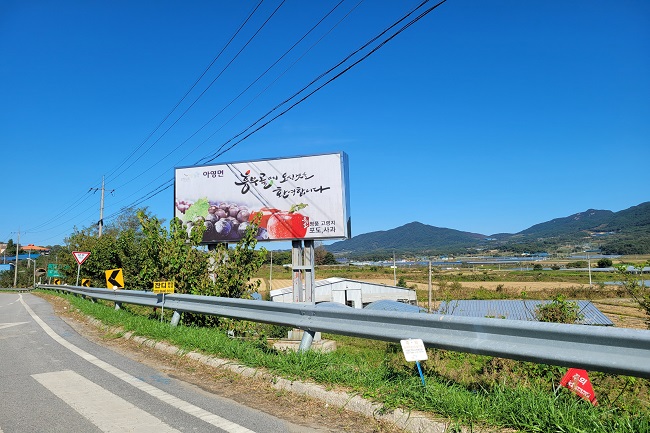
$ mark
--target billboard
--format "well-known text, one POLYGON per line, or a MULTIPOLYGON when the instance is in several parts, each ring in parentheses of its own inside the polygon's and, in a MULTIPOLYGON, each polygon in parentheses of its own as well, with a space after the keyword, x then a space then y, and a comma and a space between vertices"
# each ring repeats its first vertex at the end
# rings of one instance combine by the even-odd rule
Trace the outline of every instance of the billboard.
POLYGON ((200 166, 175 168, 175 201, 174 216, 182 220, 185 228, 189 230, 196 224, 204 224, 206 229, 201 243, 235 242, 241 238, 246 229, 257 215, 261 218, 256 238, 261 241, 315 239, 344 239, 350 237, 350 223, 347 154, 341 152, 337 153, 200 166))

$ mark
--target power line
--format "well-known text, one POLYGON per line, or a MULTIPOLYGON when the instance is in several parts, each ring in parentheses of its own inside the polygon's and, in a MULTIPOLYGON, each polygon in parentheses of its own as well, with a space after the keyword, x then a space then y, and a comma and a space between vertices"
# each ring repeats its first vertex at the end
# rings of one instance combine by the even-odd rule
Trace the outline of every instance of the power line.
MULTIPOLYGON (((230 45, 259 8, 264 0, 260 0, 255 7, 249 14, 232 36, 219 52, 175 105, 159 123, 148 135, 125 159, 122 163, 107 176, 110 179, 113 174, 117 171, 132 157, 138 152, 142 147, 158 130, 169 118, 172 114, 187 97, 203 78, 230 45)), ((131 164, 119 173, 116 176, 122 173, 127 169, 133 165, 131 164)), ((176 122, 186 114, 187 110, 177 119, 176 122)), ((150 149, 149 147, 142 156, 150 149)))
MULTIPOLYGON (((262 4, 264 0, 260 0, 236 31, 204 70, 186 92, 183 96, 160 122, 140 144, 125 159, 119 166, 109 173, 109 178, 123 166, 159 129, 168 119, 171 115, 187 97, 207 73, 245 26, 250 20, 262 4)), ((70 205, 49 220, 34 227, 33 231, 42 227, 49 225, 48 229, 52 229, 51 222, 71 212, 90 196, 86 193, 70 205)), ((122 173, 133 165, 139 158, 119 173, 118 175, 122 173)), ((75 218, 74 217, 54 227, 65 224, 75 218)), ((184 116, 187 111, 187 109, 179 118, 184 116)), ((97 185, 95 189, 100 188, 97 185)), ((93 190, 92 187, 89 192, 93 190)))
MULTIPOLYGON (((275 61, 262 73, 234 98, 224 106, 221 110, 183 141, 156 162, 122 185, 123 186, 136 180, 151 170, 178 150, 212 122, 222 113, 243 95, 296 47, 341 5, 346 0, 340 0, 333 8, 314 25, 275 61)), ((259 93, 254 99, 258 97, 262 93, 259 93)), ((208 139, 213 136, 216 132, 215 131, 208 139)), ((199 146, 207 141, 207 139, 202 143, 199 146)), ((234 118, 233 116, 228 122, 234 118)), ((197 146, 192 152, 198 148, 197 146)))
MULTIPOLYGON (((425 0, 404 16, 349 55, 336 65, 320 75, 306 86, 284 101, 279 104, 241 132, 231 138, 227 141, 214 153, 203 158, 204 163, 210 162, 227 152, 255 133, 262 129, 275 120, 290 111, 311 96, 341 76, 373 54, 404 31, 427 15, 446 1, 444 0, 425 10, 385 39, 367 53, 319 86, 305 95, 281 112, 254 129, 254 126, 259 123, 280 107, 295 98, 315 83, 333 71, 351 58, 407 19, 431 0, 425 0), (223 147, 244 134, 244 136, 222 151, 223 147), (252 131, 246 134, 252 127, 252 131)), ((172 178, 160 186, 134 202, 126 208, 132 208, 157 195, 172 186, 174 179, 172 178)))
MULTIPOLYGON (((297 46, 303 40, 311 33, 346 0, 342 0, 337 4, 324 16, 315 24, 300 38, 278 59, 261 74, 243 91, 226 105, 223 109, 180 144, 166 155, 153 164, 147 169, 141 172, 126 183, 129 183, 140 177, 167 158, 197 134, 217 117, 224 110, 241 96, 266 74, 283 58, 297 46)), ((364 1, 361 0, 340 20, 331 28, 325 33, 328 34, 335 27, 364 1)), ((127 199, 137 194, 137 191, 117 202, 123 202, 127 199)), ((164 173, 148 183, 149 186, 157 179, 162 178, 164 173)), ((312 49, 317 44, 313 44, 308 51, 312 49)), ((132 205, 127 205, 126 209, 133 207, 132 205)), ((261 91, 255 98, 260 97, 261 91)), ((136 202, 140 202, 139 198, 136 202)), ((282 74, 286 73, 287 69, 282 74)))
MULTIPOLYGON (((277 12, 286 0, 282 0, 282 1, 271 14, 257 30, 248 40, 244 45, 226 65, 212 81, 208 85, 180 115, 144 152, 123 170, 118 174, 120 174, 132 166, 146 154, 175 126, 204 95, 212 86, 232 64, 246 48, 255 38, 277 12)), ((120 188, 136 179, 134 178, 120 185, 120 188)), ((141 172, 136 178, 142 175, 141 172)))
MULTIPOLYGON (((245 133, 281 107, 297 97, 314 84, 341 66, 354 56, 369 46, 393 28, 394 28, 431 0, 425 0, 400 19, 347 56, 337 64, 321 74, 291 96, 277 105, 245 129, 222 144, 220 148, 212 154, 205 157, 200 162, 205 163, 211 162, 225 152, 220 152, 226 145, 245 133)), ((317 91, 359 63, 364 60, 415 22, 419 21, 421 18, 446 1, 447 0, 443 0, 428 10, 398 31, 367 54, 337 75, 302 98, 296 103, 290 106, 289 108, 254 130, 253 133, 258 131, 302 102, 317 91)), ((242 139, 226 149, 226 151, 243 141, 242 139)), ((252 133, 244 136, 244 139, 249 137, 252 133)))
MULTIPOLYGON (((204 157, 199 161, 211 162, 233 148, 252 135, 265 127, 294 108, 321 89, 335 80, 367 58, 393 39, 446 1, 443 0, 423 12, 389 36, 357 60, 314 89, 302 96, 299 96, 306 91, 314 84, 333 72, 353 57, 369 46, 413 14, 431 0, 425 0, 410 12, 346 57, 339 63, 322 74, 288 98, 273 108, 242 131, 223 143, 217 151, 204 157), (267 118, 282 107, 298 97, 296 101, 271 118, 267 118), (224 149, 229 143, 233 144, 224 149)), ((141 204, 173 186, 175 180, 171 178, 127 206, 122 207, 119 211, 110 215, 107 219, 117 217, 127 209, 133 208, 141 204)))

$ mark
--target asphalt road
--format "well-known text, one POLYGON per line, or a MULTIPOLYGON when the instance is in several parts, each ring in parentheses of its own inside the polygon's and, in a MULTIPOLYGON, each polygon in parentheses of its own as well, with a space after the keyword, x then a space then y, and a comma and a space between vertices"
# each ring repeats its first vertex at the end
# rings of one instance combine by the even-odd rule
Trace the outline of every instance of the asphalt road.
POLYGON ((42 299, 27 293, 0 293, 0 433, 59 432, 71 433, 114 432, 195 432, 262 433, 311 431, 304 428, 215 395, 205 392, 85 339, 54 314, 51 305, 42 299))

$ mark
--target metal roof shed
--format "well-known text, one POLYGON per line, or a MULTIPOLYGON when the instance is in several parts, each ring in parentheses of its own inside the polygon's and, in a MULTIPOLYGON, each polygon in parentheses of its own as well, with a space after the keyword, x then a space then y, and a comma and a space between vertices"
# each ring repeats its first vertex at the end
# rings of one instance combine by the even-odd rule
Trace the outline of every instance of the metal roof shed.
MULTIPOLYGON (((451 300, 453 301, 442 302, 436 313, 441 314, 474 317, 484 317, 516 320, 537 321, 535 315, 535 311, 538 306, 552 302, 543 300, 451 300)), ((576 300, 580 312, 583 317, 577 324, 609 326, 613 326, 613 322, 609 319, 589 301, 585 300, 576 300)))

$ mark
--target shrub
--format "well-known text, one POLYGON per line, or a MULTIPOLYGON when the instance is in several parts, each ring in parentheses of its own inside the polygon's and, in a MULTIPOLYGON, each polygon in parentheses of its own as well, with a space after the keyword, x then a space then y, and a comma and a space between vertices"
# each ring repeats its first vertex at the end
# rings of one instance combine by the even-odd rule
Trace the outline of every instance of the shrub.
POLYGON ((611 267, 613 264, 612 260, 607 258, 602 258, 598 260, 597 265, 598 268, 604 268, 611 267))
POLYGON ((543 304, 537 307, 535 311, 535 318, 541 322, 549 322, 573 324, 585 317, 580 312, 579 308, 576 302, 571 301, 567 301, 563 295, 559 295, 554 298, 552 302, 547 304, 543 304))

